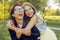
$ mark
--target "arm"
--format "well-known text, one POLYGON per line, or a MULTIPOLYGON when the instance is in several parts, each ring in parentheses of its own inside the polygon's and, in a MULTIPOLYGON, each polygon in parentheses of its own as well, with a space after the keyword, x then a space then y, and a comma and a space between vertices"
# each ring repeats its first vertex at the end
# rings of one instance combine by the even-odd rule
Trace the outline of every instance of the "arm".
POLYGON ((12 21, 10 21, 12 20, 8 21, 7 26, 7 28, 13 30, 14 31, 18 30, 17 29, 14 25, 12 21))
POLYGON ((31 19, 29 23, 27 25, 25 29, 24 27, 24 32, 22 33, 28 36, 32 35, 31 34, 31 30, 36 23, 37 21, 36 20, 36 16, 34 15, 31 19))
POLYGON ((30 20, 26 27, 26 28, 31 29, 32 29, 35 24, 36 24, 37 20, 36 16, 34 15, 30 20))
POLYGON ((38 21, 38 19, 40 23, 41 21, 35 14, 31 19, 29 23, 27 25, 25 29, 26 32, 25 32, 26 35, 30 35, 32 33, 30 32, 28 31, 31 31, 31 30, 33 27, 38 21), (27 30, 27 31, 26 31, 26 30, 27 30))
POLYGON ((30 31, 30 35, 28 34, 26 34, 27 29, 26 32, 24 29, 25 33, 23 33, 27 36, 31 36, 36 37, 38 38, 40 35, 40 33, 36 26, 32 26, 34 27, 30 30, 28 31, 30 31))
POLYGON ((12 21, 8 21, 7 25, 8 29, 9 29, 16 32, 17 39, 18 38, 20 38, 22 33, 22 30, 20 28, 16 28, 12 21))
POLYGON ((42 23, 43 19, 40 13, 36 13, 30 20, 31 21, 27 24, 26 28, 27 28, 31 29, 36 23, 40 23, 38 24, 43 23, 43 21, 42 23))

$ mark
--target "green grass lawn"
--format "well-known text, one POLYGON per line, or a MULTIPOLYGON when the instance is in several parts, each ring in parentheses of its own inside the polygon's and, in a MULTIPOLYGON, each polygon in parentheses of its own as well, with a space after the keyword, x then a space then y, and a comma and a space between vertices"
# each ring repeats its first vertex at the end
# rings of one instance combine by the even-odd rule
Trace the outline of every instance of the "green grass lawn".
POLYGON ((58 30, 53 30, 55 33, 58 39, 59 40, 60 40, 60 31, 58 30))
POLYGON ((60 21, 48 21, 46 22, 48 26, 55 27, 56 27, 60 28, 60 21))
POLYGON ((10 38, 8 30, 6 26, 6 22, 0 22, 0 40, 10 40, 10 38))
MULTIPOLYGON (((60 28, 60 21, 47 21, 46 24, 47 22, 47 26, 55 27, 60 28)), ((55 33, 58 39, 59 40, 60 40, 60 30, 53 30, 55 33)))
MULTIPOLYGON (((7 23, 5 22, 0 22, 0 40, 11 40, 10 37, 8 30, 6 26, 7 23)), ((57 27, 55 26, 59 27, 60 25, 56 23, 53 22, 49 23, 51 22, 47 22, 47 25, 50 26, 57 27)), ((56 30, 53 30, 55 33, 58 39, 59 40, 60 40, 60 31, 56 30)))

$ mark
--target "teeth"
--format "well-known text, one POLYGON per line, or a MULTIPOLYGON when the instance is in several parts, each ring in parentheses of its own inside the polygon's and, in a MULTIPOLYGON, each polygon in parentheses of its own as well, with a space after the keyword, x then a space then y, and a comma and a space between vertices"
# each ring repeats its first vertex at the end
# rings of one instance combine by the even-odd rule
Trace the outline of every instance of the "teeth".
POLYGON ((20 13, 19 16, 22 16, 20 13))

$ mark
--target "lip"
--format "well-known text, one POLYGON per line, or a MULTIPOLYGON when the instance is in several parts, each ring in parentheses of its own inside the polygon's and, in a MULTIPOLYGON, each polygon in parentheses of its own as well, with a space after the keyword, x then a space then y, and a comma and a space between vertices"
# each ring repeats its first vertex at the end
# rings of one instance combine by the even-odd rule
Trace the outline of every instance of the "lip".
POLYGON ((28 13, 28 15, 31 15, 33 13, 28 13))
POLYGON ((22 14, 18 14, 18 16, 22 16, 22 14))

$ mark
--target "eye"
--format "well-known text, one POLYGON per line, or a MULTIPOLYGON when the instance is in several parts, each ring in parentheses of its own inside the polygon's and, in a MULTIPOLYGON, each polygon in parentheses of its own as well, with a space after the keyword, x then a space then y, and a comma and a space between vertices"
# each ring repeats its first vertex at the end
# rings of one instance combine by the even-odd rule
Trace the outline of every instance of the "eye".
POLYGON ((16 11, 18 9, 13 9, 16 11))
POLYGON ((31 10, 31 8, 28 9, 31 10))

